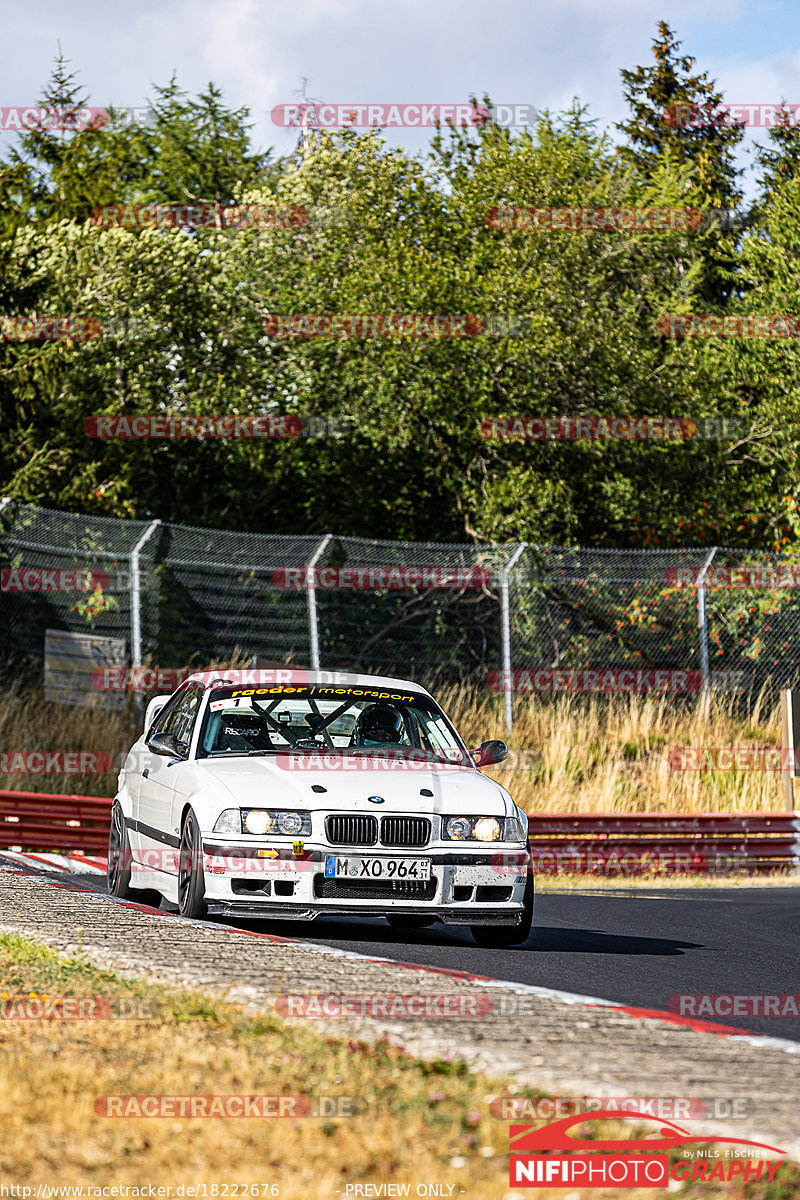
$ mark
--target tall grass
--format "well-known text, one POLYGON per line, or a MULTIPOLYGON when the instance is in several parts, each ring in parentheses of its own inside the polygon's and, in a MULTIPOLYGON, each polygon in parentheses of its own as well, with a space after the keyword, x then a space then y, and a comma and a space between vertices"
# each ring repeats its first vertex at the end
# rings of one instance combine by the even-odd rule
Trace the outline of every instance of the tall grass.
MULTIPOLYGON (((699 702, 637 695, 584 697, 516 697, 511 748, 528 752, 524 767, 497 766, 486 771, 505 785, 519 804, 529 812, 650 812, 776 811, 783 807, 782 779, 778 771, 721 771, 675 770, 668 762, 669 751, 677 747, 780 746, 779 709, 763 695, 753 698, 746 713, 738 712, 733 697, 711 696, 706 714, 699 702)), ((0 700, 0 751, 63 750, 107 751, 115 755, 115 768, 104 775, 46 775, 0 774, 1 789, 114 796, 118 766, 140 730, 130 697, 124 710, 116 712, 49 703, 24 692, 0 700)), ((451 685, 434 692, 470 746, 490 738, 505 738, 502 697, 451 685)))
MULTIPOLYGON (((513 732, 509 738, 511 768, 501 765, 486 771, 509 789, 517 803, 528 812, 735 812, 776 811, 783 808, 782 778, 778 771, 740 770, 676 770, 668 761, 670 749, 689 746, 702 748, 780 746, 780 708, 762 694, 752 698, 745 714, 738 710, 734 696, 712 695, 705 710, 701 702, 640 695, 580 697, 573 696, 515 698, 513 732), (514 766, 514 750, 526 751, 523 767, 514 766)), ((445 689, 437 696, 471 746, 491 738, 506 739, 501 697, 445 689)))

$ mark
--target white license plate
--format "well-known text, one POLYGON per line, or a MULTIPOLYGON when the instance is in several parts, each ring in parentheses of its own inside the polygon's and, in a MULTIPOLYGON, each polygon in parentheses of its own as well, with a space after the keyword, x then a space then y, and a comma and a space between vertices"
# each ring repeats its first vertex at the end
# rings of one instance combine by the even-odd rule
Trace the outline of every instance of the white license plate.
POLYGON ((325 864, 325 878, 332 878, 398 880, 404 879, 426 881, 430 879, 430 860, 413 858, 385 858, 344 855, 326 855, 325 864))

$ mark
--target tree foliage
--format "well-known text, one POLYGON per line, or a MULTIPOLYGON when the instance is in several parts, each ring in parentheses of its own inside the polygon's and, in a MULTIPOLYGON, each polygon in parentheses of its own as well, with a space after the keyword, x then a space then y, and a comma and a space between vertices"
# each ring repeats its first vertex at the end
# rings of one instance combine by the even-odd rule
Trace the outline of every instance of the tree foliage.
MULTIPOLYGON (((791 261, 800 233, 796 132, 775 129, 761 159, 761 189, 749 224, 632 231, 496 229, 486 214, 500 206, 543 208, 696 208, 743 213, 734 156, 742 131, 732 126, 672 127, 663 115, 674 104, 718 105, 722 96, 662 23, 654 44, 655 65, 621 72, 631 115, 617 149, 578 103, 518 134, 495 124, 439 131, 426 155, 410 156, 372 132, 313 133, 302 153, 278 162, 251 146, 247 109, 230 109, 213 83, 198 98, 186 95, 175 80, 155 89, 148 125, 26 132, 0 170, 0 319, 70 315, 142 322, 137 336, 0 342, 0 493, 46 506, 232 528, 439 540, 489 540, 646 546, 700 543, 766 547, 791 545, 795 536, 798 379, 793 342, 665 337, 656 328, 663 313, 800 311, 791 261), (347 436, 266 440, 98 440, 85 433, 93 414, 290 414, 339 420, 347 436), (487 421, 504 417, 737 417, 742 431, 734 437, 669 441, 505 441, 486 438, 487 421), (267 319, 288 313, 341 314, 411 313, 513 315, 523 336, 429 337, 272 337, 267 319), (245 229, 100 228, 88 218, 96 205, 190 203, 307 212, 306 222, 245 229)), ((86 98, 61 57, 42 98, 51 108, 83 105, 86 98)))

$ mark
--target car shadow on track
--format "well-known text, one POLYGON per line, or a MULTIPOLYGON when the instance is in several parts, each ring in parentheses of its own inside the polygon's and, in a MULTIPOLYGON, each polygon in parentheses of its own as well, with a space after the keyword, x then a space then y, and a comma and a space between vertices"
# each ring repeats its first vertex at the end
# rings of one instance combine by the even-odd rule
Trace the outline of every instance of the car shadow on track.
MULTIPOLYGON (((225 924, 244 929, 311 942, 327 941, 352 944, 354 949, 370 946, 433 946, 451 947, 458 945, 478 949, 466 927, 447 927, 438 924, 424 929, 406 929, 389 926, 381 920, 353 921, 347 918, 328 918, 309 922, 225 920, 225 924)), ((535 926, 526 942, 518 946, 502 947, 503 952, 561 952, 588 954, 609 954, 625 956, 681 956, 689 950, 704 949, 703 944, 673 939, 614 934, 591 929, 540 926, 535 926)))
POLYGON ((593 954, 672 956, 682 956, 686 951, 706 948, 700 943, 693 943, 675 939, 606 933, 591 929, 536 926, 526 946, 532 949, 554 952, 567 952, 593 954))
POLYGON ((462 939, 472 942, 467 928, 450 929, 438 924, 423 929, 392 927, 381 919, 368 918, 356 921, 346 917, 317 919, 311 922, 278 920, 268 921, 247 921, 226 917, 220 919, 224 924, 274 936, 282 936, 310 942, 329 941, 376 944, 448 946, 462 939))

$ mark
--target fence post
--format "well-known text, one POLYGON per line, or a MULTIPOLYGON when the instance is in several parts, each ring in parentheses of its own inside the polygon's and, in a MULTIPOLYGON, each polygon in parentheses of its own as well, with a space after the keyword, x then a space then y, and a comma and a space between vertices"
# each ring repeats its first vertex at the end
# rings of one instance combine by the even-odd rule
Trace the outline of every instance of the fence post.
POLYGON ((316 588, 313 570, 332 538, 332 534, 328 533, 322 539, 315 551, 307 567, 306 577, 310 650, 310 667, 313 672, 320 672, 320 654, 318 617, 316 599, 316 588))
POLYGON ((797 776, 797 767, 800 756, 797 745, 800 728, 800 693, 795 689, 782 689, 780 693, 782 738, 782 771, 785 807, 788 812, 795 812, 794 789, 794 781, 797 776))
POLYGON ((702 687, 703 703, 707 705, 709 682, 708 639, 705 588, 706 573, 718 549, 715 545, 710 551, 697 577, 697 593, 700 667, 702 676, 702 687))
POLYGON ((506 731, 510 734, 513 728, 512 677, 512 650, 510 596, 510 574, 522 554, 527 547, 527 543, 520 543, 504 567, 501 574, 501 623, 502 645, 502 670, 501 675, 503 682, 505 717, 506 731))
MULTIPOLYGON (((145 530, 131 552, 130 559, 130 610, 131 632, 131 657, 135 681, 137 680, 136 671, 142 664, 141 598, 140 593, 140 552, 157 527, 161 526, 161 520, 155 519, 145 530)), ((135 708, 138 718, 141 719, 143 707, 141 693, 137 688, 135 695, 135 708)))

